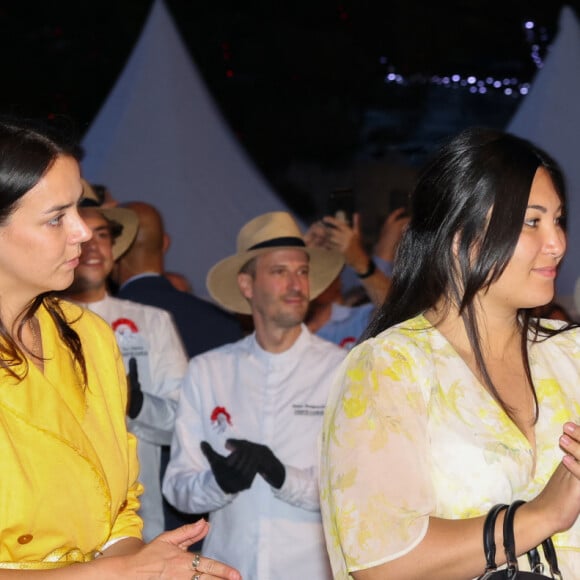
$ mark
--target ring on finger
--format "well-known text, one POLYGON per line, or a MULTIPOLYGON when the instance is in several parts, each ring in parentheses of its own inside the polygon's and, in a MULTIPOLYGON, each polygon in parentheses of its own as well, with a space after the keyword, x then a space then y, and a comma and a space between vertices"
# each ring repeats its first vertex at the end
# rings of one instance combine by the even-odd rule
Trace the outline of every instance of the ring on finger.
MULTIPOLYGON (((195 555, 192 562, 192 566, 193 570, 197 572, 199 570, 197 570, 200 564, 201 558, 199 554, 195 554, 195 555)), ((198 578, 195 578, 195 575, 193 579, 192 577, 192 580, 198 580, 198 578)))
POLYGON ((191 580, 201 580, 201 574, 196 573, 192 576, 191 580))

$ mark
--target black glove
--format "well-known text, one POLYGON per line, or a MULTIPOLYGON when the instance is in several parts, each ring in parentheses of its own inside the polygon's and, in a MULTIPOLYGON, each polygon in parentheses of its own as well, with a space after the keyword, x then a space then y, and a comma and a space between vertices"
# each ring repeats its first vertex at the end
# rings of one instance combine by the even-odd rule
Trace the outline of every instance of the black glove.
POLYGON ((228 463, 240 469, 252 469, 256 468, 258 473, 262 476, 267 483, 279 490, 284 483, 286 474, 284 465, 280 461, 274 454, 269 447, 256 443, 245 440, 231 439, 226 440, 226 448, 233 450, 232 454, 228 458, 228 463))
POLYGON ((215 451, 208 442, 202 441, 200 444, 201 449, 208 461, 218 484, 225 493, 233 494, 250 488, 257 471, 257 469, 251 466, 246 466, 239 468, 229 464, 233 463, 230 459, 233 454, 227 457, 222 456, 215 451))
POLYGON ((137 363, 135 358, 131 357, 129 360, 129 372, 127 376, 127 380, 129 388, 129 403, 127 411, 127 415, 132 419, 136 418, 142 409, 144 397, 138 377, 137 363))

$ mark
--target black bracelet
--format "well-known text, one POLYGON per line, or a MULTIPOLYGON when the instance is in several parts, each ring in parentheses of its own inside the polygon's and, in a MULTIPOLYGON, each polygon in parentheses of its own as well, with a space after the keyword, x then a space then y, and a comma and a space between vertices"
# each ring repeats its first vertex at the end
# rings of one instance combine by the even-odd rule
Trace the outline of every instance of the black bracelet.
POLYGON ((360 279, 365 279, 369 277, 375 273, 376 269, 376 265, 373 259, 369 259, 369 262, 368 267, 366 271, 362 273, 356 273, 357 277, 360 279))

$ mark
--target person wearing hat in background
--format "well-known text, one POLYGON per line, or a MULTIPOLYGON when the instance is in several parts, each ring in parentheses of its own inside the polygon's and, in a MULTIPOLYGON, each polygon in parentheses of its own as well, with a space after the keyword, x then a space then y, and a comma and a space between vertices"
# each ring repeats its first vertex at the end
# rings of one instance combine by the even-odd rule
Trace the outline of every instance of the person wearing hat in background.
POLYGON ((236 567, 246 579, 259 580, 309 578, 317 580, 331 578, 319 511, 317 442, 331 377, 346 354, 339 347, 310 333, 303 323, 310 299, 321 293, 339 273, 344 263, 341 254, 321 248, 307 248, 297 224, 287 212, 272 212, 255 217, 240 230, 237 240, 237 253, 217 263, 208 273, 207 286, 211 297, 228 311, 252 315, 255 331, 249 336, 192 358, 183 382, 170 459, 162 489, 168 501, 183 512, 210 512, 210 531, 203 544, 203 555, 218 559, 236 567))
POLYGON ((165 274, 165 254, 171 244, 171 238, 165 229, 162 216, 159 210, 150 204, 140 201, 126 202, 120 206, 131 210, 137 216, 138 228, 134 242, 116 263, 112 276, 118 287, 117 296, 137 302, 159 307, 171 312, 187 352, 189 358, 229 342, 234 342, 242 337, 242 331, 239 323, 235 317, 206 300, 187 292, 177 291, 165 274))
POLYGON ((124 208, 104 208, 99 206, 99 200, 88 183, 83 181, 84 192, 79 209, 80 215, 93 234, 91 239, 83 243, 79 264, 75 271, 73 284, 63 293, 64 297, 100 315, 113 328, 124 362, 130 389, 127 413, 128 429, 138 437, 138 453, 140 464, 139 478, 145 487, 139 512, 144 522, 143 536, 148 542, 166 529, 162 504, 160 473, 161 446, 169 444, 172 436, 180 382, 187 368, 187 357, 170 314, 162 309, 112 297, 107 291, 107 280, 115 261, 126 252, 136 236, 138 223, 137 217, 131 210, 124 208))
MULTIPOLYGON (((180 291, 173 286, 165 271, 165 254, 171 243, 171 238, 165 229, 161 212, 151 204, 140 201, 125 202, 121 207, 127 208, 136 214, 138 222, 137 234, 129 249, 116 262, 111 276, 118 287, 116 297, 161 308, 171 313, 189 358, 227 343, 239 340, 243 335, 241 326, 236 317, 206 300, 187 292, 180 291)), ((183 514, 164 501, 165 520, 168 527, 176 527, 184 523, 194 521, 206 514, 183 514)), ((163 474, 169 459, 169 444, 161 448, 161 469, 163 474)), ((199 551, 201 545, 196 545, 191 548, 199 551)))

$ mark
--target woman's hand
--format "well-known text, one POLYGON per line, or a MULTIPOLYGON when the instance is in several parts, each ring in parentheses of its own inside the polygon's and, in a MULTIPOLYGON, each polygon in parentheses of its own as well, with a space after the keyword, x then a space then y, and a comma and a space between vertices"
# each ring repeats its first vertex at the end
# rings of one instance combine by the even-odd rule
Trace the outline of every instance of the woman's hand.
POLYGON ((580 426, 568 421, 563 427, 563 433, 559 440, 560 446, 566 454, 546 485, 544 489, 530 504, 544 513, 541 517, 552 523, 553 529, 552 534, 568 530, 580 515, 580 426))
POLYGON ((102 560, 109 560, 108 564, 115 567, 114 577, 139 579, 146 578, 161 580, 241 580, 241 576, 237 570, 223 563, 201 556, 197 556, 187 550, 191 545, 205 537, 209 529, 209 525, 204 519, 195 523, 186 525, 173 530, 163 533, 133 554, 119 557, 103 558, 102 560))
POLYGON ((563 434, 560 438, 560 445, 566 454, 563 459, 563 462, 567 469, 580 481, 580 426, 572 422, 567 422, 563 428, 563 434))
POLYGON ((369 256, 363 246, 360 228, 360 217, 358 213, 353 214, 353 223, 352 227, 342 220, 331 216, 324 217, 322 221, 327 229, 327 233, 325 241, 325 247, 330 250, 338 251, 343 255, 346 264, 353 268, 356 271, 363 272, 368 268, 369 256))

